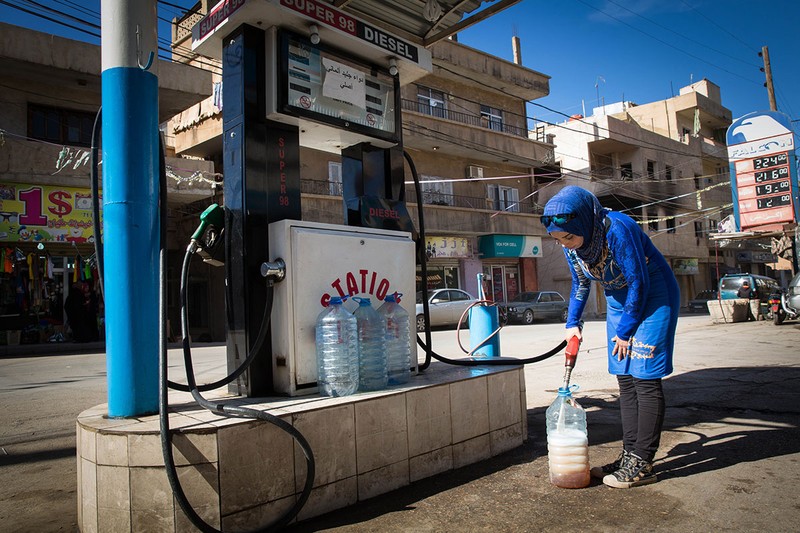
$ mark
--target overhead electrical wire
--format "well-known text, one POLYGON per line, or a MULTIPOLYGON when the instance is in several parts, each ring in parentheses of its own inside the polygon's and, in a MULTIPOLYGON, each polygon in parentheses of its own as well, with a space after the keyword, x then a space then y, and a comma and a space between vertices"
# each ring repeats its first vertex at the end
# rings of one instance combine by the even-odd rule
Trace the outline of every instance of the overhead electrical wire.
POLYGON ((606 0, 607 2, 616 6, 648 22, 674 34, 683 39, 694 43, 726 57, 754 67, 759 68, 761 65, 754 64, 740 58, 714 48, 698 41, 684 34, 679 33, 674 30, 673 29, 643 15, 613 0, 606 0))
POLYGON ((684 54, 695 59, 743 80, 752 83, 759 84, 761 83, 724 68, 676 46, 664 40, 652 35, 645 31, 618 18, 599 8, 598 8, 583 0, 576 0, 579 2, 630 28, 647 36, 659 42, 684 54))

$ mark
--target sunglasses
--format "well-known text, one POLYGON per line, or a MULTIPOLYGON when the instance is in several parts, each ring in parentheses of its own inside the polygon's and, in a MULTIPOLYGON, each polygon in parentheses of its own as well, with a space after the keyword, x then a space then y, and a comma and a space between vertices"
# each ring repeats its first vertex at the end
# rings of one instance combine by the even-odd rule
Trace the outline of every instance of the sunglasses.
POLYGON ((544 215, 543 214, 540 218, 542 224, 547 227, 552 223, 560 225, 565 223, 575 218, 577 215, 570 213, 566 214, 544 215))

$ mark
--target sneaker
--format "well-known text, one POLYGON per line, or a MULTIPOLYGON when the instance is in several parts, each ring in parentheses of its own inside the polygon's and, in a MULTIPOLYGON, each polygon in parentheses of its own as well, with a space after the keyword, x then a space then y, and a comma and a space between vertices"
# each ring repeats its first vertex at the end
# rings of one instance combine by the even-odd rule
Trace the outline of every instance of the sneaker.
POLYGON ((607 475, 614 473, 622 467, 625 466, 630 459, 631 453, 623 449, 618 458, 614 461, 603 466, 592 467, 590 471, 591 476, 597 478, 602 479, 607 475))
POLYGON ((616 488, 629 488, 653 483, 657 481, 656 475, 653 471, 652 462, 646 461, 631 452, 627 464, 622 465, 620 469, 613 473, 605 476, 603 479, 603 484, 616 488))

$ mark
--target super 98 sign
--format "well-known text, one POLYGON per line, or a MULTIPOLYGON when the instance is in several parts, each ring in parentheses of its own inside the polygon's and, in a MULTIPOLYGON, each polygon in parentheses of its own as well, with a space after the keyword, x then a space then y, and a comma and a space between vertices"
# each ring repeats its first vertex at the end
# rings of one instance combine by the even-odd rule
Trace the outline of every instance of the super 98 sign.
POLYGON ((768 231, 781 229, 783 225, 797 220, 799 207, 796 163, 794 154, 795 144, 790 119, 781 113, 773 112, 759 112, 746 115, 734 121, 728 130, 728 152, 731 168, 732 192, 735 216, 739 230, 755 230, 768 231))

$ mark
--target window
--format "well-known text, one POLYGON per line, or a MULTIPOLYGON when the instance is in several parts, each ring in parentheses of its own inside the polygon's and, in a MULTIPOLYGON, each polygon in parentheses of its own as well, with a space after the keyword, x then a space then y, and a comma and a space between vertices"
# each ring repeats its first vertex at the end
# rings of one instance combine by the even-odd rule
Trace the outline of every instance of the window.
POLYGON ((55 143, 79 146, 91 146, 92 129, 94 124, 95 114, 93 113, 29 104, 28 109, 28 136, 32 138, 55 143))
POLYGON ((695 236, 699 238, 704 236, 704 230, 702 221, 694 221, 695 236))
POLYGON ((328 161, 328 174, 329 194, 333 196, 342 196, 343 192, 342 187, 342 165, 338 162, 328 161))
POLYGON ((681 139, 679 139, 683 142, 689 142, 689 140, 691 136, 691 130, 687 128, 683 127, 682 130, 681 135, 681 139))
POLYGON ((632 163, 627 163, 620 166, 621 178, 624 180, 632 180, 633 178, 632 163))
POLYGON ((676 229, 676 225, 675 218, 667 218, 666 221, 667 233, 675 233, 676 229))
POLYGON ((422 86, 418 86, 417 90, 418 106, 418 111, 421 113, 441 118, 445 118, 445 94, 441 91, 422 86))
POLYGON ((519 212, 519 193, 518 189, 504 186, 492 185, 487 185, 487 196, 491 202, 491 208, 498 211, 519 212))
POLYGON ((454 205, 454 202, 452 182, 440 177, 423 175, 420 182, 422 193, 422 200, 423 204, 438 205, 454 205))
POLYGON ((495 131, 503 131, 503 114, 502 110, 485 105, 481 105, 481 121, 484 126, 495 131))
POLYGON ((651 180, 655 178, 655 161, 648 160, 646 165, 647 171, 647 178, 651 180))
POLYGON ((665 169, 665 179, 668 181, 672 181, 673 177, 673 170, 672 166, 666 164, 665 169))
POLYGON ((648 212, 647 216, 648 220, 648 229, 651 231, 658 231, 658 221, 656 220, 657 216, 657 212, 648 212))

